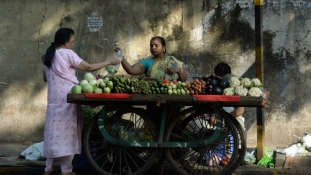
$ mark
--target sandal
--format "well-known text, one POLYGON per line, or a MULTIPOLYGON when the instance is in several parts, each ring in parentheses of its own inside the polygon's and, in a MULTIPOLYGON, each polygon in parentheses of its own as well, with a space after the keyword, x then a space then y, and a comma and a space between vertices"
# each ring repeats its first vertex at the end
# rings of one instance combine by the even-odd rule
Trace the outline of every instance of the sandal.
POLYGON ((43 175, 60 175, 60 173, 53 171, 45 171, 43 175))

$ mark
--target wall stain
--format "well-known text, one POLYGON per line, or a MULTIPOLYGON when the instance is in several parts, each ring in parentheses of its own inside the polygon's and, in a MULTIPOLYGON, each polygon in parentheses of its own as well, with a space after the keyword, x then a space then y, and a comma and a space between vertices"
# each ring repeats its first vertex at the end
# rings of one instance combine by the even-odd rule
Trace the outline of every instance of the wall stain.
POLYGON ((224 43, 226 43, 232 41, 237 40, 240 42, 240 46, 243 52, 255 48, 254 44, 253 44, 255 40, 255 35, 254 31, 248 22, 240 20, 240 16, 243 9, 238 5, 236 5, 234 9, 228 14, 224 17, 219 17, 219 14, 221 14, 221 7, 215 9, 220 11, 215 13, 214 24, 218 24, 219 25, 214 25, 214 30, 218 30, 223 31, 222 35, 220 35, 219 40, 219 42, 224 43))
POLYGON ((198 67, 205 68, 198 72, 198 76, 203 75, 208 75, 213 72, 214 66, 220 61, 224 61, 227 57, 233 59, 234 53, 237 51, 231 50, 231 47, 227 48, 229 49, 224 51, 223 46, 228 46, 230 43, 238 44, 241 52, 244 52, 255 49, 254 41, 255 39, 255 33, 251 26, 249 22, 241 20, 241 13, 243 9, 238 5, 228 12, 224 12, 221 4, 218 4, 216 8, 215 7, 215 12, 211 18, 210 23, 211 26, 208 32, 203 33, 203 43, 207 43, 209 43, 213 49, 209 50, 203 49, 204 50, 203 52, 199 51, 199 55, 196 54, 196 52, 190 54, 197 55, 197 58, 205 61, 197 62, 199 61, 195 59, 193 62, 189 62, 195 66, 193 67, 198 67), (214 43, 210 43, 210 36, 208 35, 211 33, 220 33, 220 34, 214 43), (210 61, 206 61, 207 59, 210 61))
POLYGON ((167 21, 168 19, 169 13, 166 13, 158 15, 153 18, 149 19, 149 23, 148 27, 154 32, 156 31, 159 26, 163 21, 167 21))
POLYGON ((283 112, 287 114, 287 115, 283 117, 289 118, 294 117, 299 113, 299 111, 305 107, 304 96, 310 96, 309 88, 309 84, 307 82, 310 76, 311 71, 301 72, 300 70, 299 63, 305 61, 310 62, 311 51, 303 51, 306 49, 299 40, 295 40, 295 48, 293 48, 294 52, 292 53, 284 47, 280 47, 277 53, 274 49, 274 52, 272 46, 273 38, 277 35, 273 32, 269 31, 265 31, 263 41, 265 46, 264 51, 265 86, 270 88, 272 93, 270 94, 270 98, 273 99, 272 108, 279 109, 283 109, 279 112, 283 112))
POLYGON ((69 23, 74 21, 73 20, 72 17, 68 14, 66 14, 60 21, 59 26, 62 27, 65 23, 69 23))
POLYGON ((210 10, 211 6, 211 1, 209 0, 202 0, 202 11, 206 10, 210 10))

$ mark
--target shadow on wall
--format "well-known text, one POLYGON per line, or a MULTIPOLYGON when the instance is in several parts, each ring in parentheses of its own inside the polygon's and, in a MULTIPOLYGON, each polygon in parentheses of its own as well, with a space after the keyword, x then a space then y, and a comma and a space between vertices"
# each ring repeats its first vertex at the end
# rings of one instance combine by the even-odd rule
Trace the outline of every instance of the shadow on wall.
MULTIPOLYGON (((181 60, 188 66, 189 75, 193 75, 202 76, 210 73, 219 60, 229 60, 233 55, 237 55, 253 49, 254 31, 247 21, 240 20, 240 15, 243 10, 238 4, 225 13, 220 3, 214 10, 212 6, 206 13, 213 15, 207 22, 211 24, 210 28, 206 31, 202 32, 203 36, 201 41, 203 48, 194 48, 191 44, 191 33, 183 27, 183 20, 169 23, 167 21, 173 19, 180 9, 193 13, 192 1, 170 1, 170 2, 154 4, 151 6, 143 2, 134 2, 129 6, 125 6, 119 2, 107 2, 97 13, 103 15, 103 21, 111 25, 103 25, 102 30, 95 33, 89 31, 86 18, 95 11, 92 7, 97 6, 94 2, 85 7, 77 6, 74 3, 65 5, 74 12, 69 14, 57 16, 57 14, 64 14, 66 7, 59 8, 57 13, 50 15, 48 10, 55 8, 52 4, 39 3, 34 6, 30 10, 35 12, 37 8, 41 7, 44 11, 44 16, 38 17, 42 23, 37 24, 31 35, 27 36, 23 44, 32 43, 33 48, 31 55, 21 60, 19 54, 14 52, 6 54, 13 56, 12 61, 20 64, 14 64, 14 70, 12 70, 13 64, 6 63, 5 71, 10 78, 3 80, 8 83, 0 88, 0 92, 5 100, 11 100, 12 97, 4 95, 23 93, 27 95, 17 102, 19 106, 25 106, 37 99, 39 94, 46 89, 46 85, 42 80, 42 67, 41 57, 51 41, 55 32, 50 32, 58 30, 57 24, 61 27, 74 26, 76 34, 76 43, 75 48, 77 53, 88 62, 97 62, 100 58, 92 59, 91 55, 107 55, 115 45, 103 48, 108 43, 118 42, 127 43, 126 39, 132 40, 132 38, 122 37, 126 34, 140 38, 146 38, 146 35, 161 35, 166 38, 168 45, 175 45, 174 49, 169 52, 181 60), (170 9, 159 13, 149 13, 162 8, 163 4, 170 9), (122 25, 127 27, 123 27, 111 21, 119 21, 123 21, 122 25), (145 11, 136 7, 143 6, 150 10, 145 11), (20 85, 28 85, 20 92, 20 85), (37 42, 28 36, 36 36, 37 42), (136 13, 138 9, 140 9, 141 13, 136 13), (141 15, 143 13, 148 13, 149 15, 141 15), (83 8, 83 12, 78 10, 83 8), (19 70, 23 70, 22 75, 19 70)), ((18 33, 12 33, 20 27, 12 25, 10 29, 3 32, 3 36, 7 36, 12 34, 19 37, 18 33)), ((40 127, 36 130, 22 136, 28 137, 41 131, 43 127, 40 127)), ((23 9, 19 9, 25 14, 31 17, 33 15, 23 9)), ((22 121, 28 119, 12 116, 22 121)), ((14 131, 7 132, 7 135, 13 135, 14 131)), ((148 47, 149 40, 144 41, 148 47)), ((7 111, 4 107, 1 111, 7 111)), ((11 6, 6 4, 5 7, 11 6)))
MULTIPOLYGON (((206 76, 212 73, 215 65, 220 61, 227 61, 233 68, 246 69, 242 76, 249 77, 256 77, 255 58, 249 56, 254 54, 255 44, 255 33, 250 22, 241 16, 246 11, 255 11, 253 6, 242 8, 238 2, 226 9, 223 5, 232 1, 227 1, 213 6, 211 1, 201 0, 203 5, 200 10, 194 10, 197 1, 160 1, 153 5, 143 1, 102 1, 100 6, 94 2, 81 1, 69 2, 62 2, 56 5, 48 3, 32 1, 27 2, 29 8, 15 7, 8 3, 3 3, 0 9, 12 17, 8 19, 4 18, 4 22, 0 25, 1 29, 0 36, 0 68, 4 73, 0 75, 0 82, 1 120, 7 122, 13 119, 25 123, 27 118, 20 116, 7 114, 10 108, 21 110, 28 109, 15 106, 44 105, 40 100, 45 98, 43 91, 46 91, 46 85, 42 80, 42 67, 41 57, 52 40, 58 27, 73 27, 76 33, 76 41, 74 49, 82 58, 91 63, 106 59, 115 46, 123 45, 126 56, 130 59, 138 56, 143 57, 148 53, 150 37, 154 35, 160 35, 166 38, 167 44, 170 48, 169 53, 184 62, 190 77, 206 76), (90 32, 87 19, 95 12, 102 18, 103 25, 100 31, 90 32), (192 21, 199 21, 193 26, 199 30, 199 40, 193 40, 194 30, 186 27, 189 23, 196 23, 192 21), (192 19, 197 15, 202 14, 202 10, 204 14, 198 19, 192 19), (37 19, 32 21, 24 22, 24 19, 37 19), (21 49, 15 49, 16 41, 21 49), (245 62, 245 66, 241 67, 241 60, 245 62), (20 32, 26 26, 30 29, 20 32), (12 24, 12 20, 22 22, 12 24), (2 43, 10 44, 11 49, 2 43), (17 15, 21 13, 24 18, 17 15), (16 101, 16 94, 19 98, 16 101), (158 9, 163 9, 159 13, 158 9), (18 38, 9 38, 13 36, 18 38)), ((283 109, 291 117, 304 108, 304 104, 308 104, 311 96, 308 84, 304 83, 308 80, 310 74, 301 74, 299 66, 301 62, 298 58, 305 58, 309 56, 307 51, 303 56, 291 54, 285 48, 278 53, 273 52, 273 40, 277 33, 270 31, 264 31, 264 60, 265 86, 271 88, 272 108, 283 109), (301 92, 295 96, 289 94, 294 90, 301 92)), ((40 126, 24 136, 40 135, 43 127, 40 126)), ((14 137, 14 130, 6 130, 4 134, 14 137)), ((252 117, 252 123, 256 122, 256 117, 252 117)))

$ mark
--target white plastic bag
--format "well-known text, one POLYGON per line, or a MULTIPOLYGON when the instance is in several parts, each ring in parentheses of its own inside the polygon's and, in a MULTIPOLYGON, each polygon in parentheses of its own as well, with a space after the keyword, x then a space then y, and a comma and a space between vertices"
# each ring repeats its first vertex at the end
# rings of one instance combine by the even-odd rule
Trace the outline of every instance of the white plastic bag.
MULTIPOLYGON (((115 75, 118 71, 120 66, 120 63, 116 65, 110 65, 105 67, 106 71, 111 75, 115 75)), ((115 54, 114 59, 119 59, 121 61, 123 58, 123 53, 121 49, 117 49, 115 54)))
POLYGON ((246 153, 244 159, 245 164, 254 164, 256 162, 256 158, 254 154, 254 151, 250 152, 245 151, 247 152, 246 153))
POLYGON ((25 157, 25 160, 35 161, 38 160, 43 160, 45 158, 44 155, 44 141, 38 143, 36 143, 30 146, 24 150, 21 154, 21 155, 25 157))
POLYGON ((311 146, 311 135, 308 133, 304 133, 302 139, 301 138, 302 143, 304 143, 308 149, 309 146, 310 148, 311 146))
POLYGON ((304 144, 300 143, 295 143, 297 144, 294 144, 284 149, 284 154, 285 152, 286 157, 291 156, 301 156, 306 154, 307 150, 305 148, 304 144))

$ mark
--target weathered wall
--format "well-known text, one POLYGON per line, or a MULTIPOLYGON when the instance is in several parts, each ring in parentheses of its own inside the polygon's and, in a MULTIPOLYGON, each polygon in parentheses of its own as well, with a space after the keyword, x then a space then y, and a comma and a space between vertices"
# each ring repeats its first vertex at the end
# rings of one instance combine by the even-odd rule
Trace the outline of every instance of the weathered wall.
MULTIPOLYGON (((220 61, 226 61, 232 66, 234 74, 251 78, 255 77, 254 28, 254 19, 255 13, 253 1, 245 0, 152 0, 145 1, 137 0, 34 0, 30 1, 22 0, 1 0, 0 5, 0 113, 0 141, 6 141, 17 142, 26 140, 41 141, 43 137, 44 118, 46 103, 46 85, 42 80, 42 67, 41 57, 53 39, 55 33, 59 27, 69 27, 75 29, 76 37, 74 50, 84 59, 89 62, 96 62, 113 57, 113 50, 116 46, 123 48, 126 57, 132 64, 149 55, 149 41, 152 36, 159 35, 167 39, 168 53, 183 61, 186 65, 189 77, 207 75, 211 73, 214 66, 220 61)), ((311 110, 309 100, 311 96, 310 83, 310 49, 310 26, 311 2, 302 0, 294 1, 280 0, 276 1, 265 1, 263 17, 264 30, 265 86, 271 88, 272 107, 265 111, 266 117, 266 145, 272 147, 285 146, 295 139, 293 135, 300 135, 306 131, 311 131, 311 127, 309 123, 311 110)), ((256 146, 256 117, 254 108, 248 108, 245 114, 248 133, 248 146, 256 146)), ((83 73, 79 72, 80 78, 83 73)))

